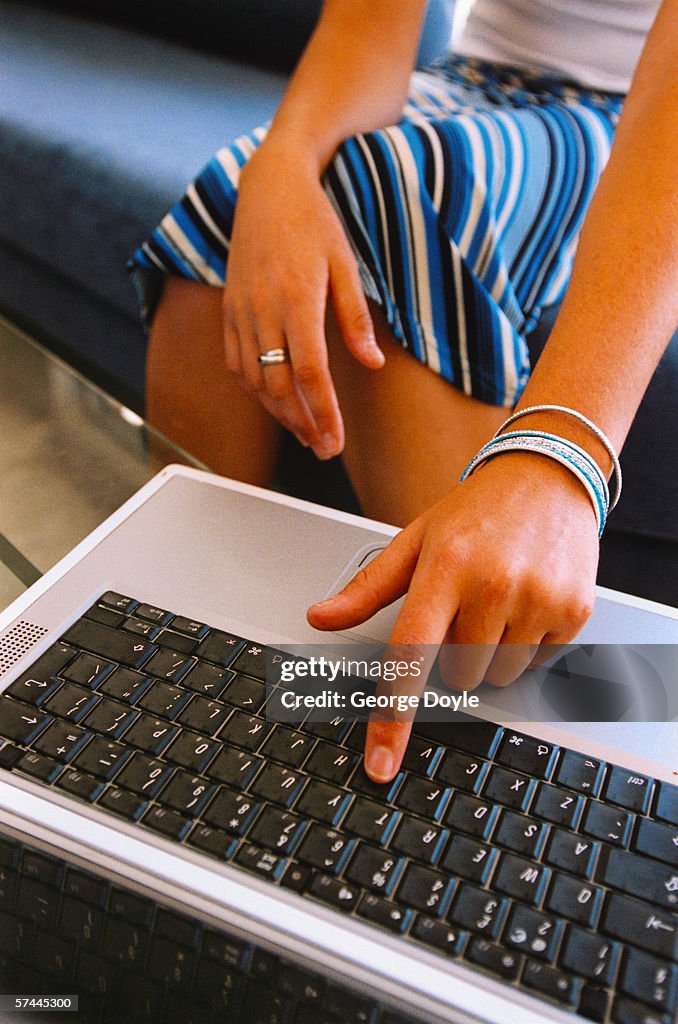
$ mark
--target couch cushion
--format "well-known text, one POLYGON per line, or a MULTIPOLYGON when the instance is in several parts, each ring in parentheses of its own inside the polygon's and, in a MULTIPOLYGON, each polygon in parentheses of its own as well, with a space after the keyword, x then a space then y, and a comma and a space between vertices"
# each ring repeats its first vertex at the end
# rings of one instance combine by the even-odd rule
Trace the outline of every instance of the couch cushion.
MULTIPOLYGON (((50 0, 49 7, 81 13, 90 19, 96 17, 112 23, 126 25, 208 51, 280 71, 290 71, 298 59, 319 17, 324 0, 190 0, 50 0)), ((429 0, 418 60, 419 64, 427 63, 444 52, 450 41, 455 0, 429 0)))

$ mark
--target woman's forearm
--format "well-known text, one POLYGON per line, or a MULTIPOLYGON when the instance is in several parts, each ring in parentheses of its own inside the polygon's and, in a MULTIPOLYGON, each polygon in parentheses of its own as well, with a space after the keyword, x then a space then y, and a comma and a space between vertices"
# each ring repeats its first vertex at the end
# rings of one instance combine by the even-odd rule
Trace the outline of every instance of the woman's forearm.
POLYGON ((322 170, 331 158, 338 145, 350 135, 391 124, 400 118, 416 53, 426 0, 399 0, 395 6, 391 0, 326 0, 319 23, 293 76, 272 125, 268 140, 280 138, 287 146, 291 141, 322 170))
MULTIPOLYGON (((599 424, 617 447, 621 447, 644 392, 665 347, 678 323, 678 0, 665 0, 646 45, 620 120, 607 168, 602 176, 585 221, 568 291, 552 334, 517 408, 545 403, 574 406, 599 424)), ((586 432, 574 430, 578 440, 604 461, 606 456, 586 432)), ((553 417, 543 416, 544 425, 555 426, 553 417)))

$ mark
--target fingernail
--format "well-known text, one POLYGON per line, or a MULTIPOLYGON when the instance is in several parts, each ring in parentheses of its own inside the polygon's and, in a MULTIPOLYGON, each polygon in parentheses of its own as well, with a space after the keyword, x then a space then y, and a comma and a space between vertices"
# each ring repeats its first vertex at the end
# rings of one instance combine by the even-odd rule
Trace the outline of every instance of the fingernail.
POLYGON ((376 782, 389 782, 395 773, 395 760, 392 751, 387 747, 382 745, 378 745, 366 753, 365 762, 365 768, 368 775, 376 782))

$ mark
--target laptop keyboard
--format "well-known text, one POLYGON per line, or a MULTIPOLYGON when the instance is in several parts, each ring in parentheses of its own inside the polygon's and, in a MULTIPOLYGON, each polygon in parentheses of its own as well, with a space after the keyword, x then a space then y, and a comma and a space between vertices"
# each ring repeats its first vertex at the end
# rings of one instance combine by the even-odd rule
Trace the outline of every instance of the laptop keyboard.
POLYGON ((678 998, 678 787, 486 722, 417 723, 401 771, 392 783, 377 786, 363 772, 361 755, 367 724, 338 715, 326 723, 308 718, 296 728, 266 720, 266 648, 262 645, 109 591, 0 696, 0 764, 169 838, 481 970, 594 1021, 622 1024, 672 1024, 678 998))
MULTIPOLYGON (((321 976, 219 928, 212 927, 137 892, 79 868, 0 832, 0 992, 52 995, 56 990, 79 995, 76 1019, 82 1024, 125 1024, 138 1021, 153 1024, 259 1024, 413 1024, 412 1017, 404 1018, 345 986, 329 982, 321 976)), ((71 1014, 41 1012, 31 1020, 69 1021, 71 1014)))

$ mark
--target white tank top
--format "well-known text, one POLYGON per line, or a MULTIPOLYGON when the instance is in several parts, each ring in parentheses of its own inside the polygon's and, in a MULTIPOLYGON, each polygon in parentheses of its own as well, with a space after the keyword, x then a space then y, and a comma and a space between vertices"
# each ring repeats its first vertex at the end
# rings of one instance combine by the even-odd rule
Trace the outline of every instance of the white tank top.
POLYGON ((627 93, 644 41, 662 0, 476 0, 455 49, 460 53, 509 64, 550 69, 563 73, 580 84, 598 89, 627 93))

